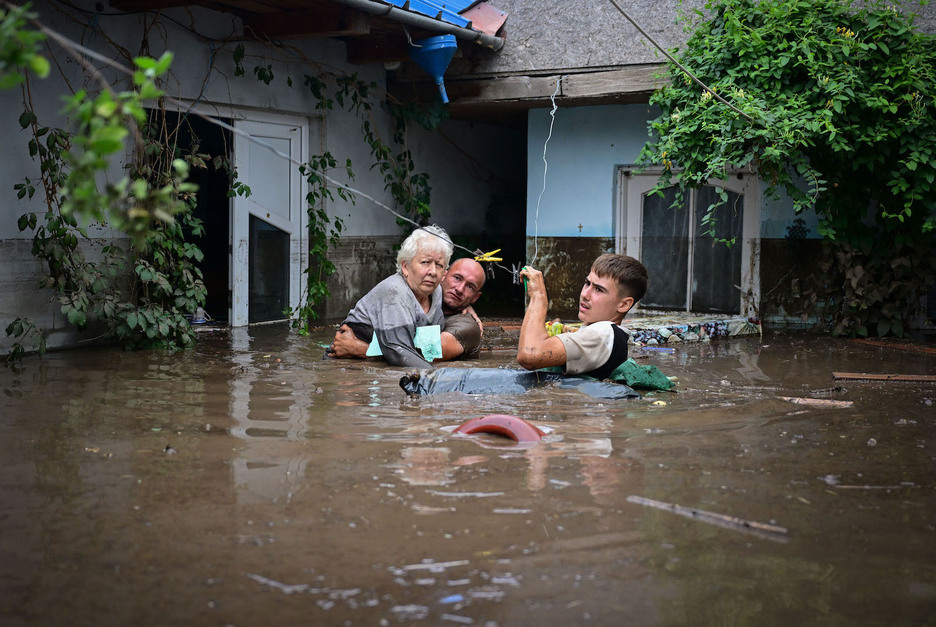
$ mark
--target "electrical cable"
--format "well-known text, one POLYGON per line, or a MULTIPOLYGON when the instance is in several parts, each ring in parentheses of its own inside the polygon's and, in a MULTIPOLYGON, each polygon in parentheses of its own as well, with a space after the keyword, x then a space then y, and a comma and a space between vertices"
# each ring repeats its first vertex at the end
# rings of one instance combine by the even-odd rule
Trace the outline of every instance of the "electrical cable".
POLYGON ((669 60, 707 92, 711 94, 715 99, 724 104, 734 111, 750 121, 755 122, 754 118, 740 110, 715 92, 704 83, 659 44, 621 7, 617 0, 609 0, 626 19, 655 47, 669 60))
POLYGON ((552 108, 549 114, 551 118, 548 135, 544 143, 542 160, 544 164, 543 179, 543 185, 537 200, 534 219, 534 254, 528 265, 533 266, 538 256, 538 219, 541 200, 546 190, 548 163, 546 156, 547 148, 552 135, 555 118, 555 114, 557 110, 556 97, 558 95, 563 77, 561 75, 557 78, 556 87, 551 97, 552 108))

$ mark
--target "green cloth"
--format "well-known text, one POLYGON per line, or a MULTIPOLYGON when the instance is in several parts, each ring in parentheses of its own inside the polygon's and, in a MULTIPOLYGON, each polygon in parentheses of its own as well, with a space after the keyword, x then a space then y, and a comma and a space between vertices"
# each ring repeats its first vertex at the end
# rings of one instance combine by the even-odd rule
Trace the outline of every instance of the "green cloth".
MULTIPOLYGON (((674 383, 661 371, 655 365, 639 365, 634 359, 629 358, 614 370, 608 378, 612 382, 625 384, 630 387, 657 390, 668 390, 674 387, 674 383)), ((557 366, 538 369, 543 372, 562 373, 562 367, 557 366)))
POLYGON ((630 357, 611 373, 609 379, 616 382, 625 384, 633 388, 639 388, 661 390, 668 390, 675 386, 673 382, 654 365, 639 365, 630 357))

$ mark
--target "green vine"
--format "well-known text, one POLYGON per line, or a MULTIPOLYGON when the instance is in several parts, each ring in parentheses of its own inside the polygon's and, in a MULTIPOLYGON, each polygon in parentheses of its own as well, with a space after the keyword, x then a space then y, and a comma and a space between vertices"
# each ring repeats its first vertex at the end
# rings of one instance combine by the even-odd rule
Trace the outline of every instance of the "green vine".
MULTIPOLYGON (((397 152, 381 138, 372 115, 373 109, 371 98, 377 85, 360 81, 356 75, 337 77, 338 89, 334 98, 339 104, 356 113, 361 120, 361 131, 375 161, 371 168, 376 168, 383 178, 385 188, 389 191, 401 212, 421 224, 426 224, 431 214, 431 188, 427 173, 417 172, 412 153, 408 147, 407 134, 409 121, 416 121, 428 129, 435 129, 446 116, 446 110, 440 106, 432 109, 419 105, 407 106, 381 101, 382 108, 390 115, 393 125, 392 143, 397 147, 397 152)), ((398 218, 397 223, 407 229, 411 224, 398 218)))
MULTIPOLYGON (((319 318, 318 309, 330 295, 327 285, 327 278, 336 272, 336 266, 327 257, 328 249, 336 247, 344 224, 337 216, 333 218, 326 211, 324 200, 334 200, 334 194, 323 174, 337 166, 337 160, 328 152, 314 157, 307 163, 300 166, 300 173, 306 178, 310 188, 306 198, 307 204, 310 266, 303 271, 307 274, 305 300, 296 312, 288 308, 286 314, 292 321, 292 325, 302 336, 309 333, 312 321, 319 318)), ((340 198, 353 203, 354 199, 353 194, 339 186, 336 190, 340 198)), ((345 163, 349 179, 354 179, 350 160, 345 163)))

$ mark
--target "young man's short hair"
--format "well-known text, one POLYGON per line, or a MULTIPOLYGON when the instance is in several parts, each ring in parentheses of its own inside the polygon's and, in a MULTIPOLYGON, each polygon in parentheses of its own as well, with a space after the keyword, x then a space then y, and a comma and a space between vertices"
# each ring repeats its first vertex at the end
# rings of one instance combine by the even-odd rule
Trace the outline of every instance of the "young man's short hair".
POLYGON ((640 300, 646 292, 648 284, 648 273, 642 263, 632 257, 618 254, 608 253, 600 256, 592 263, 591 271, 600 277, 613 279, 618 285, 619 295, 626 297, 631 296, 635 302, 640 300))

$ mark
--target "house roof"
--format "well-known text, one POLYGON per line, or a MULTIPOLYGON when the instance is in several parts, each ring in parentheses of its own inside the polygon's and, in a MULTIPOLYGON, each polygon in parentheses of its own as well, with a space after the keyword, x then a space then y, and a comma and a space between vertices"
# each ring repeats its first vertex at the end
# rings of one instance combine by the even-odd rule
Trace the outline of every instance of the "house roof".
MULTIPOLYGON (((426 71, 411 61, 409 42, 442 34, 455 34, 460 49, 445 73, 449 115, 523 126, 526 108, 550 106, 555 95, 564 105, 646 102, 660 81, 653 76, 660 62, 642 41, 632 41, 640 55, 630 53, 630 39, 622 41, 618 15, 596 0, 563 0, 559 2, 531 2, 527 0, 109 0, 113 8, 126 11, 197 7, 236 15, 242 20, 244 36, 265 40, 335 38, 344 41, 349 63, 382 65, 399 68, 388 76, 388 91, 401 101, 438 99, 438 88, 426 71), (504 45, 509 27, 511 45, 504 45)), ((697 4, 705 0, 680 0, 697 4)))
POLYGON ((470 7, 474 2, 467 1, 411 0, 381 0, 381 3, 386 3, 410 11, 435 18, 462 27, 470 27, 470 21, 458 14, 470 7))

